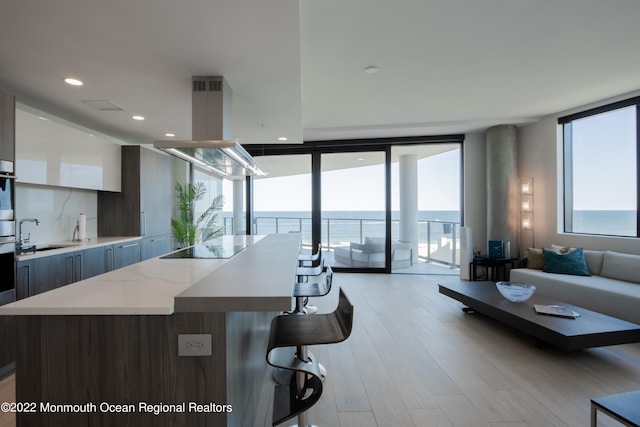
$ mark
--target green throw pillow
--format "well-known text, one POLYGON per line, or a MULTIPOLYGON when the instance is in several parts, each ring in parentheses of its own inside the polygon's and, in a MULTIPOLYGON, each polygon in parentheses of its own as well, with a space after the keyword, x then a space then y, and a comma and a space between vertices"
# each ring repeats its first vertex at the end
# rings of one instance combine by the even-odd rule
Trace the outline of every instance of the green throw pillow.
POLYGON ((545 272, 573 275, 589 276, 591 275, 588 269, 582 248, 577 248, 566 253, 562 254, 556 252, 545 248, 543 249, 544 269, 545 272))

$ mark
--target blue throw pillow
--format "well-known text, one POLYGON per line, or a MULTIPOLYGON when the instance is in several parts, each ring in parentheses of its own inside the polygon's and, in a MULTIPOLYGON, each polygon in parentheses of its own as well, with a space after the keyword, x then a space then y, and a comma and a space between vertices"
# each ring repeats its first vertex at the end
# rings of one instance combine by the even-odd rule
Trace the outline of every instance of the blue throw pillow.
POLYGON ((582 248, 577 248, 565 254, 560 254, 552 250, 543 249, 544 268, 544 272, 564 274, 587 276, 591 276, 585 260, 582 248))

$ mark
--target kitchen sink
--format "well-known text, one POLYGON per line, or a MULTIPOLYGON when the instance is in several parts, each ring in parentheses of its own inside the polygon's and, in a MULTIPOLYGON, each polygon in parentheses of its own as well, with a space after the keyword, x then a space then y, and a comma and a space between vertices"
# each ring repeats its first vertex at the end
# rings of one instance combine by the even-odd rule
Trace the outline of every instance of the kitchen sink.
POLYGON ((62 249, 70 247, 72 245, 50 245, 52 246, 40 247, 36 247, 36 252, 49 251, 49 250, 62 249))

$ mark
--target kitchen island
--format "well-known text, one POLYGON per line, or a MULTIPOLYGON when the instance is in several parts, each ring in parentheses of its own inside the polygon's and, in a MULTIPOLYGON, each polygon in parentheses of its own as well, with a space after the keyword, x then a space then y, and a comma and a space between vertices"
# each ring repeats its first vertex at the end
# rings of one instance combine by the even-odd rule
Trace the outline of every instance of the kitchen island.
POLYGON ((253 425, 260 392, 266 369, 265 352, 271 318, 280 311, 289 310, 300 242, 299 234, 279 234, 266 236, 223 236, 215 244, 243 244, 247 247, 229 259, 171 259, 155 258, 4 306, 0 310, 0 315, 15 315, 17 323, 16 393, 18 403, 33 405, 17 415, 18 427, 33 426, 242 426, 253 425))

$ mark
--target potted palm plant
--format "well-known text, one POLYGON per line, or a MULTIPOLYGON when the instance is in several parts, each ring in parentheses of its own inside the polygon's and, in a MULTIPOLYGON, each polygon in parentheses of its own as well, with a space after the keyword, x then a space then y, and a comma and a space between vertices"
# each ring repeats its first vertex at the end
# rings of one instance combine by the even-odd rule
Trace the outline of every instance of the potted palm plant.
POLYGON ((213 237, 222 233, 223 227, 215 224, 224 203, 223 195, 218 195, 213 199, 210 206, 196 218, 195 207, 196 202, 203 199, 206 194, 206 188, 202 182, 182 184, 176 181, 175 190, 178 207, 179 217, 171 219, 171 224, 173 236, 180 248, 188 247, 200 242, 205 242, 213 237))

